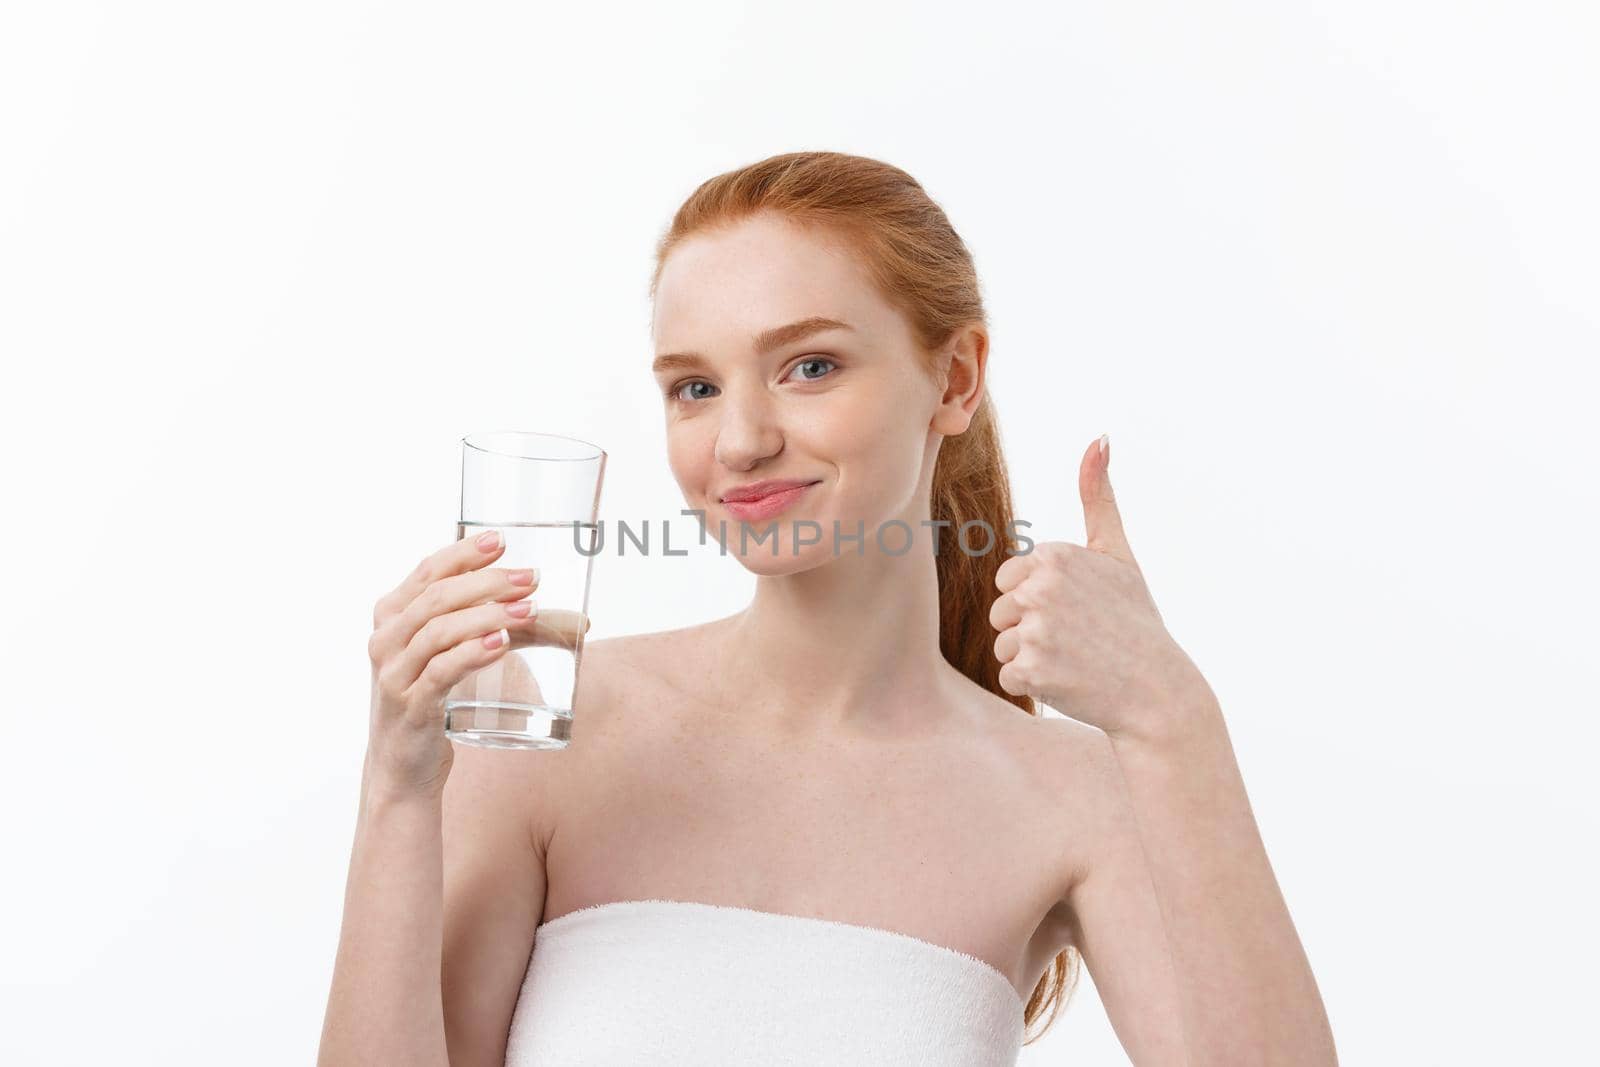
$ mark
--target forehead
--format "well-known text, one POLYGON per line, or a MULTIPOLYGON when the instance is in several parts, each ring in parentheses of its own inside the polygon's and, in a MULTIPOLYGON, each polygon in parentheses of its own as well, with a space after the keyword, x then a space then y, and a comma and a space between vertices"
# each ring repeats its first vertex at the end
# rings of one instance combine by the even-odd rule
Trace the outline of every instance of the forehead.
POLYGON ((867 337, 894 331, 893 311, 877 294, 865 267, 837 240, 772 216, 758 216, 725 230, 692 236, 672 251, 662 269, 653 310, 653 337, 657 351, 727 347, 742 351, 754 335, 771 327, 817 315, 846 321, 867 337))

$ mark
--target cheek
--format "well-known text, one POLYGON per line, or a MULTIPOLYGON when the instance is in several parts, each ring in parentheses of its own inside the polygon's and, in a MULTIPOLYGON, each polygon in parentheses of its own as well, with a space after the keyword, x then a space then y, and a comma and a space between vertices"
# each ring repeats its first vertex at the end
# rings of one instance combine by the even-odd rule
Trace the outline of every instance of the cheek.
POLYGON ((703 484, 711 457, 712 444, 701 439, 702 435, 685 423, 667 430, 667 449, 669 466, 674 477, 684 489, 693 489, 703 484))
POLYGON ((832 421, 827 433, 831 453, 844 470, 854 496, 860 495, 861 503, 897 512, 918 486, 927 440, 927 421, 920 418, 920 410, 912 403, 895 405, 862 405, 832 421))
POLYGON ((919 450, 924 442, 928 418, 924 417, 922 397, 902 387, 896 382, 873 381, 867 385, 840 395, 838 403, 819 410, 816 432, 836 444, 837 451, 888 459, 902 456, 909 450, 919 450))

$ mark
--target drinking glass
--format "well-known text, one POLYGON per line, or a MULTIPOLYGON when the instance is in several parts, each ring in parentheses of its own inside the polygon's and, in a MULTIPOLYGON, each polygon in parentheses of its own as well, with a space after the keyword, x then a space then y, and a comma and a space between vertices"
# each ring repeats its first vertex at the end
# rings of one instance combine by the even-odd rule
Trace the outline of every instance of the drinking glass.
POLYGON ((474 537, 490 529, 499 531, 506 547, 493 568, 538 568, 532 641, 513 633, 513 646, 493 663, 465 677, 446 695, 445 732, 452 741, 492 748, 561 748, 569 744, 573 702, 588 622, 587 605, 593 558, 597 553, 598 505, 607 453, 589 442, 543 433, 504 431, 471 434, 462 439, 462 476, 458 539, 474 537))

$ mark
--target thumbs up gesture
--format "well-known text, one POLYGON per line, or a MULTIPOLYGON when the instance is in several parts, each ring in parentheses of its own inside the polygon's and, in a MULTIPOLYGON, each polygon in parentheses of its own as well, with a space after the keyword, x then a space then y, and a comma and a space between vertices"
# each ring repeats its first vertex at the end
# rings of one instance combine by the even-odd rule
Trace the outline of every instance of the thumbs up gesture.
POLYGON ((997 571, 995 581, 1000 595, 991 607, 990 623, 998 632, 993 651, 1002 665, 998 680, 1007 693, 1031 696, 1065 715, 1100 729, 1114 739, 1165 740, 1191 709, 1215 699, 1206 680, 1167 631, 1128 542, 1108 475, 1109 441, 1105 436, 1091 444, 1080 463, 1079 487, 1085 514, 1087 543, 1039 542, 1029 554, 1010 556, 997 571))

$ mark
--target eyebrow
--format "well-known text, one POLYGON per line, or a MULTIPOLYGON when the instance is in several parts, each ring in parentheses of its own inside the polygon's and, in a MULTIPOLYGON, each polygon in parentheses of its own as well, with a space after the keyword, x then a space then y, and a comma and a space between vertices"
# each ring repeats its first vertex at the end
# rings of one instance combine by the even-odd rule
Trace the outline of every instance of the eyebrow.
MULTIPOLYGON (((773 350, 805 339, 817 333, 833 329, 854 330, 850 325, 838 320, 821 316, 813 316, 789 324, 772 328, 759 333, 753 340, 753 346, 758 353, 765 354, 773 350)), ((652 363, 652 373, 657 374, 672 370, 705 366, 706 360, 700 354, 691 352, 661 354, 652 363)))

